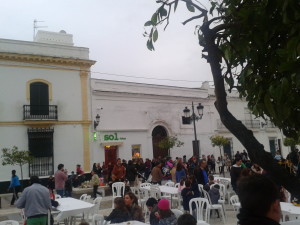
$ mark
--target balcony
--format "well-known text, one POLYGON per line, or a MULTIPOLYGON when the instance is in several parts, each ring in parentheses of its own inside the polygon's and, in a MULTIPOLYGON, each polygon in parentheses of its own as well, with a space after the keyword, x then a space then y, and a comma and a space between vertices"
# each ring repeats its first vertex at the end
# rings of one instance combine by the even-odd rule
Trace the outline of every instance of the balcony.
MULTIPOLYGON (((249 129, 260 129, 260 120, 239 120, 249 129)), ((217 129, 220 130, 227 130, 227 129, 221 121, 222 120, 217 120, 217 129)))
POLYGON ((57 105, 23 105, 23 120, 58 120, 57 107, 57 105))

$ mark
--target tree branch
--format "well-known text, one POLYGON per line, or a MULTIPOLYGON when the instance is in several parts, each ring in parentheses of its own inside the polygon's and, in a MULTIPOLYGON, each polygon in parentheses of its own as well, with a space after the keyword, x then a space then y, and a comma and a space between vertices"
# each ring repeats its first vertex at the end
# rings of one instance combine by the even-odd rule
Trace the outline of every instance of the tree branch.
POLYGON ((203 13, 197 16, 192 17, 188 19, 182 23, 184 25, 191 21, 197 19, 201 19, 199 18, 204 17, 203 13))

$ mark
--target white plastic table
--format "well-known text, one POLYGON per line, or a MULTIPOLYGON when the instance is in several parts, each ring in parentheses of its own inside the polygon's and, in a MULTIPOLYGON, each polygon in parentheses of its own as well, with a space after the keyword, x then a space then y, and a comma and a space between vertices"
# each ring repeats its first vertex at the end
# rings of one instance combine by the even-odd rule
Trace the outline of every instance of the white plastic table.
MULTIPOLYGON (((178 188, 174 187, 167 186, 163 185, 159 185, 161 186, 157 186, 159 187, 161 192, 166 194, 170 194, 173 195, 178 194, 178 188)), ((142 188, 145 188, 143 189, 150 191, 150 186, 146 186, 142 188)))
POLYGON ((139 221, 126 221, 128 222, 124 222, 115 224, 109 224, 112 225, 150 225, 139 221))
POLYGON ((296 206, 291 203, 284 202, 280 202, 281 210, 281 211, 285 212, 289 212, 287 213, 295 215, 300 215, 300 207, 296 206))
MULTIPOLYGON (((178 193, 178 188, 174 187, 167 186, 163 185, 159 185, 161 186, 157 186, 159 187, 161 192, 167 194, 171 195, 171 204, 172 206, 172 202, 173 198, 172 200, 173 195, 177 195, 179 192, 178 193)), ((142 188, 149 191, 150 191, 150 186, 146 186, 144 187, 142 188)))
POLYGON ((73 198, 63 198, 55 200, 59 203, 59 206, 57 208, 57 209, 59 212, 56 218, 57 221, 59 222, 65 219, 70 217, 75 216, 81 213, 88 213, 88 211, 95 205, 87 202, 86 202, 73 198))
POLYGON ((214 180, 225 180, 231 182, 231 178, 222 177, 216 176, 214 176, 214 180))

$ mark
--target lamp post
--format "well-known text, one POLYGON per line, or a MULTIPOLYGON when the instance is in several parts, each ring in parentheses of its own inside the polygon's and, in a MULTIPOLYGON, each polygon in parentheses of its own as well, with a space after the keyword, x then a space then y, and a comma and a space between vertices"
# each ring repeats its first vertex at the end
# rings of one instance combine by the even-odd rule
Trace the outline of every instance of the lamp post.
POLYGON ((97 119, 95 120, 94 121, 94 130, 96 130, 97 126, 98 126, 100 121, 100 117, 98 113, 95 118, 97 119))
POLYGON ((189 107, 185 107, 183 111, 184 115, 183 117, 182 115, 182 123, 185 124, 191 124, 191 121, 193 121, 194 133, 195 139, 193 142, 193 154, 196 155, 198 156, 196 157, 200 157, 201 154, 199 146, 199 143, 197 139, 197 135, 195 121, 202 119, 204 106, 199 103, 197 107, 198 115, 196 115, 194 109, 194 105, 192 101, 192 115, 190 115, 190 109, 187 108, 189 107))

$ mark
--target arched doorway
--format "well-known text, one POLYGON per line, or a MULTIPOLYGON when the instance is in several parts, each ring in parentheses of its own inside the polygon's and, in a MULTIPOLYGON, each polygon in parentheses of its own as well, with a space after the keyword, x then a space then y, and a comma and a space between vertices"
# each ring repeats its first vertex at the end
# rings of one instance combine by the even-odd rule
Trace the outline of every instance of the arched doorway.
POLYGON ((158 143, 165 137, 167 137, 167 133, 166 129, 162 126, 157 126, 153 129, 152 133, 152 137, 153 153, 153 157, 156 158, 160 157, 163 158, 167 156, 168 156, 168 149, 163 149, 159 148, 158 143))

